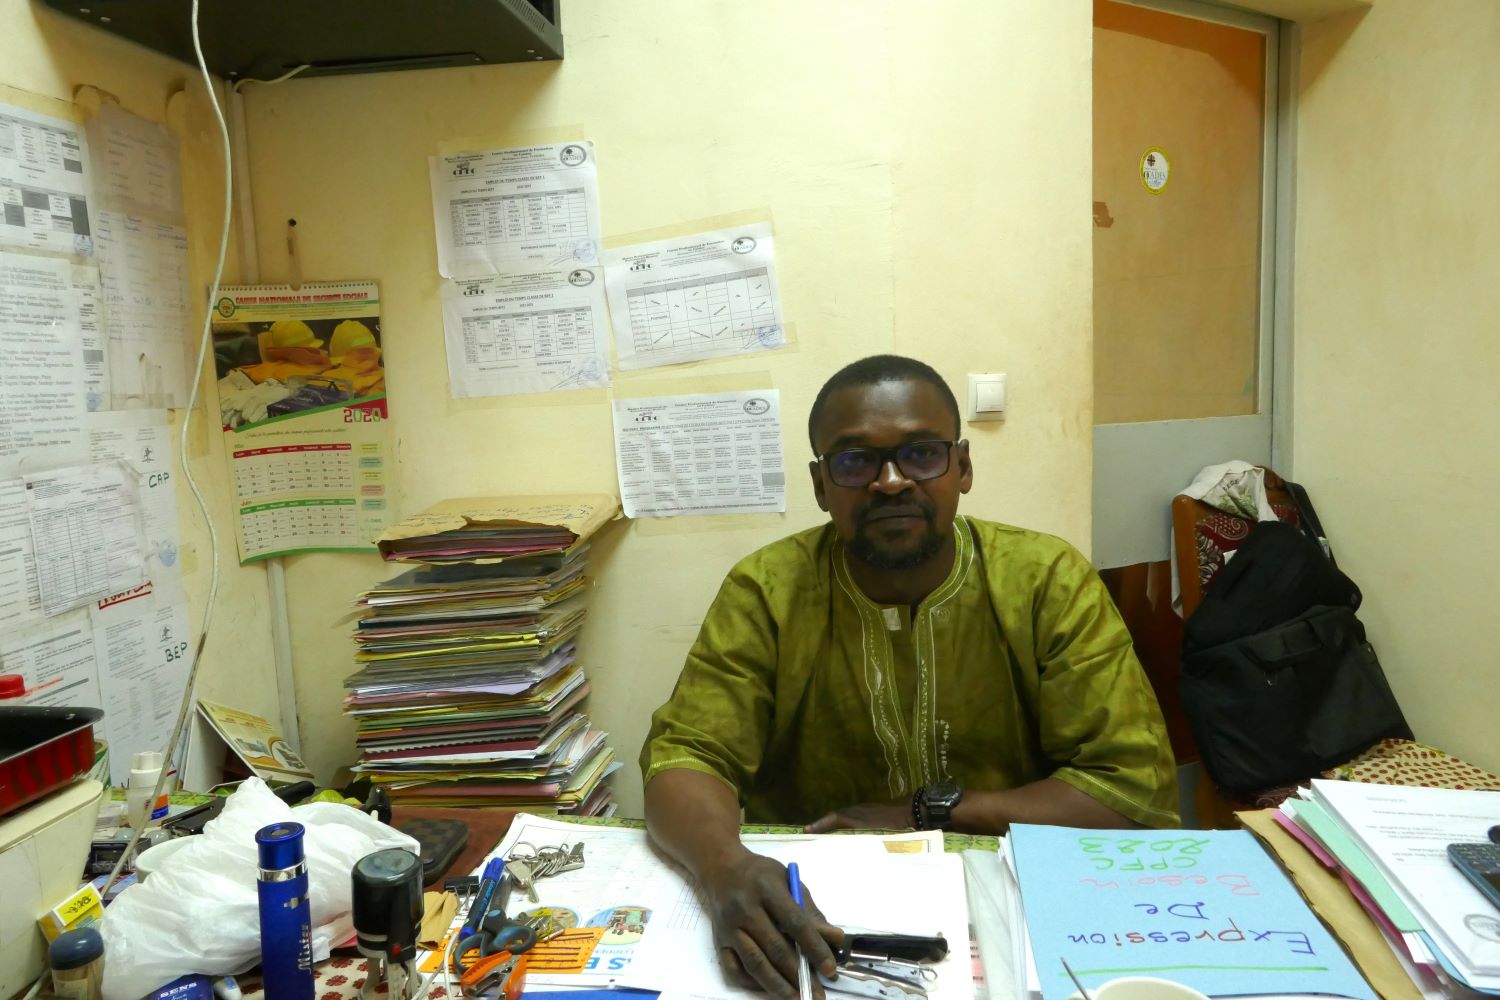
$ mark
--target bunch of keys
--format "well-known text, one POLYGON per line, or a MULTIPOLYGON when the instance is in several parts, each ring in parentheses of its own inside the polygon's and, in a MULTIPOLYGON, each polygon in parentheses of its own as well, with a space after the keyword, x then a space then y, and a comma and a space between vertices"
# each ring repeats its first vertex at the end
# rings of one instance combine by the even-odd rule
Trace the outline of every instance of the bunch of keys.
POLYGON ((519 842, 513 847, 505 865, 505 871, 532 903, 540 902, 534 885, 537 880, 584 867, 584 844, 546 846, 539 849, 525 842, 519 842))

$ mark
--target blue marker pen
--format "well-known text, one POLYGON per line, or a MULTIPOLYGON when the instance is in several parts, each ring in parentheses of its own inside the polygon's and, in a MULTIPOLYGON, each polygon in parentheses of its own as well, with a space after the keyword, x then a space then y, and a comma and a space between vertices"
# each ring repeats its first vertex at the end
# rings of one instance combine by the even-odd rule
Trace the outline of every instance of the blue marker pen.
POLYGON ((312 965, 309 887, 304 849, 304 826, 294 822, 282 822, 263 827, 256 835, 259 857, 258 890, 264 991, 268 1000, 312 1000, 315 994, 312 965))
MULTIPOLYGON (((805 953, 799 943, 798 948, 798 980, 799 1000, 812 1000, 811 974, 810 965, 805 953)), ((793 862, 788 865, 788 887, 792 898, 800 910, 805 907, 803 890, 800 878, 800 870, 797 863, 793 862)))
POLYGON ((482 921, 489 910, 501 880, 505 875, 505 860, 500 857, 495 857, 488 862, 482 872, 478 892, 470 907, 460 940, 477 932, 482 921))

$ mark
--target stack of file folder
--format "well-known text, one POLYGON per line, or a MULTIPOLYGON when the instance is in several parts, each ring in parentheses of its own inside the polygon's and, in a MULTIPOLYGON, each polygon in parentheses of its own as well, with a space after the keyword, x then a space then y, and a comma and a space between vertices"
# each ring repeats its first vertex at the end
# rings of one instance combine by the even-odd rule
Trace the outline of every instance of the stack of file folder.
POLYGON ((1385 943, 1409 978, 1410 996, 1466 998, 1500 994, 1500 910, 1458 871, 1445 851, 1449 843, 1487 843, 1488 829, 1500 823, 1500 791, 1419 787, 1318 779, 1296 797, 1286 801, 1272 819, 1343 881, 1384 937, 1385 943))
POLYGON ((584 622, 588 536, 619 512, 614 496, 450 500, 389 530, 378 544, 386 559, 412 562, 414 567, 360 595, 355 640, 358 671, 346 679, 345 712, 355 719, 360 760, 353 770, 386 787, 394 802, 411 805, 488 806, 583 815, 606 815, 614 810, 607 778, 618 766, 602 732, 582 710, 590 686, 578 658, 577 638, 584 622))

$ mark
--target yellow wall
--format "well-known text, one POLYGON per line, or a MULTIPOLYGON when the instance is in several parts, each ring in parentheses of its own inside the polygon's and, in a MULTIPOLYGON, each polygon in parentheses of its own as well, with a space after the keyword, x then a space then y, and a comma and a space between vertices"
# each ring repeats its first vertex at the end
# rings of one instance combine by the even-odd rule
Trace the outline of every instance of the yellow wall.
MULTIPOLYGON (((627 522, 607 530, 593 557, 597 585, 582 649, 594 686, 591 710, 627 764, 615 786, 626 813, 639 813, 641 791, 635 759, 650 712, 668 693, 707 605, 728 566, 759 545, 822 520, 804 480, 806 411, 820 382, 849 359, 892 349, 926 358, 958 387, 967 371, 1008 371, 1013 399, 1008 421, 971 431, 977 476, 966 510, 1057 532, 1086 547, 1090 528, 1090 9, 1087 2, 963 0, 935 8, 892 2, 806 4, 804 0, 573 0, 565 5, 566 61, 554 63, 310 80, 250 90, 247 104, 263 278, 286 275, 279 234, 296 217, 305 278, 377 277, 382 283, 384 335, 396 444, 395 504, 408 514, 446 496, 616 489, 609 405, 604 391, 457 401, 448 397, 426 159, 442 143, 473 136, 480 147, 516 144, 567 130, 597 142, 605 236, 751 209, 769 210, 776 223, 779 279, 796 346, 787 352, 652 371, 617 384, 623 393, 666 378, 685 391, 766 384, 781 389, 789 479, 788 514, 627 522)), ((303 750, 322 776, 352 758, 351 728, 340 714, 341 680, 351 669, 348 613, 355 594, 394 572, 373 557, 314 555, 289 560, 288 577, 303 750)))
MULTIPOLYGON (((79 85, 91 85, 116 96, 122 107, 144 117, 173 124, 182 143, 183 181, 190 245, 191 287, 206 289, 211 278, 221 222, 222 184, 217 134, 200 77, 186 66, 61 16, 27 0, 0 0, 0 83, 46 100, 70 101, 79 85), (179 115, 167 116, 168 95, 187 89, 179 115)), ((215 391, 211 379, 205 379, 201 390, 209 408, 196 414, 190 444, 195 473, 220 527, 223 574, 214 633, 206 648, 199 686, 200 695, 275 718, 277 710, 264 570, 238 568, 229 516, 228 482, 219 437, 215 391)), ((184 578, 194 628, 202 621, 209 574, 207 534, 179 468, 177 501, 182 535, 184 578)), ((174 451, 184 410, 171 411, 174 451)), ((34 109, 57 114, 58 107, 39 102, 34 109)), ((199 301, 195 322, 202 323, 202 305, 199 301)))
POLYGON ((1490 0, 1379 0, 1367 14, 1344 15, 1306 27, 1301 68, 1295 322, 1295 462, 1337 547, 1342 564, 1367 595, 1361 615, 1417 737, 1500 772, 1500 748, 1493 710, 1500 628, 1494 605, 1500 538, 1494 519, 1500 484, 1495 429, 1500 423, 1500 204, 1494 193, 1500 138, 1495 126, 1500 90, 1500 5, 1490 0))

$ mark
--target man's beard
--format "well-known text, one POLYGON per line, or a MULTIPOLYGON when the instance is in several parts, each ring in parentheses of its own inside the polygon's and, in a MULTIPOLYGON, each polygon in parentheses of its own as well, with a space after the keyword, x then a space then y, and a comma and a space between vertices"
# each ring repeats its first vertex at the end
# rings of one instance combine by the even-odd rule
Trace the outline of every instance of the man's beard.
POLYGON ((880 506, 895 505, 876 505, 862 510, 858 516, 855 533, 848 545, 849 551, 859 560, 876 569, 887 571, 900 571, 914 569, 934 558, 943 548, 944 536, 936 530, 932 511, 926 505, 912 504, 917 507, 926 524, 926 529, 915 545, 908 548, 893 550, 875 541, 866 530, 869 524, 868 515, 880 506))

